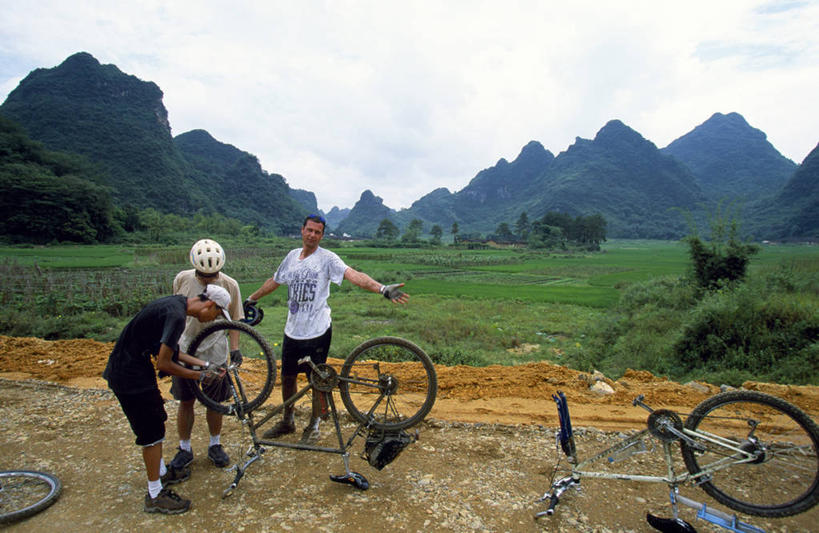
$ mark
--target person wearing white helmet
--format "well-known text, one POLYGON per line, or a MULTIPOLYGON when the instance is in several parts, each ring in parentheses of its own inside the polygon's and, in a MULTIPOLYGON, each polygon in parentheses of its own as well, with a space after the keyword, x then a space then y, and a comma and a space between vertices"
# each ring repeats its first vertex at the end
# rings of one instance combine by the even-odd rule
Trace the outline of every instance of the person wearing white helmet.
MULTIPOLYGON (((237 320, 244 318, 239 286, 235 279, 221 272, 226 258, 224 250, 217 242, 210 239, 201 239, 192 246, 188 257, 193 268, 179 272, 173 282, 173 293, 188 296, 199 294, 207 285, 212 284, 226 289, 230 296, 229 312, 232 319, 237 320)), ((173 377, 171 392, 174 398, 179 401, 177 417, 177 428, 179 439, 179 448, 170 465, 174 480, 178 482, 189 478, 193 454, 191 436, 194 423, 194 411, 195 397, 191 388, 194 384, 189 380, 173 377)), ((229 339, 213 335, 197 348, 196 357, 218 365, 226 363, 229 356, 233 363, 241 364, 242 355, 238 347, 238 333, 232 332, 229 339)), ((207 457, 218 467, 227 466, 231 461, 221 446, 222 414, 208 409, 206 415, 210 438, 207 457)), ((181 349, 186 352, 193 339, 212 322, 203 323, 189 318, 179 342, 181 349)), ((229 393, 225 382, 220 382, 225 398, 229 393)))

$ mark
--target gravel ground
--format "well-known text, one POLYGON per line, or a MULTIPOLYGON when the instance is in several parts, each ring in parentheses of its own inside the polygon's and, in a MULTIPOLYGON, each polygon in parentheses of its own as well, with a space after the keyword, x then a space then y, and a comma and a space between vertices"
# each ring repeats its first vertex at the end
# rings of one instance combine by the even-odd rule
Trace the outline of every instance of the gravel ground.
MULTIPOLYGON (((665 486, 659 485, 597 480, 585 480, 583 490, 566 493, 555 515, 535 520, 533 515, 547 506, 536 501, 547 489, 557 457, 552 429, 536 425, 495 425, 428 420, 420 426, 420 439, 382 471, 377 471, 357 456, 364 446, 360 440, 354 443, 351 467, 368 478, 372 487, 367 492, 331 482, 327 476, 344 472, 340 456, 273 448, 265 452, 263 460, 252 465, 232 496, 221 498, 234 473, 213 467, 204 455, 207 445, 203 411, 198 411, 193 443, 195 455, 192 479, 176 486, 179 493, 193 500, 192 510, 179 516, 150 515, 141 510, 146 487, 144 469, 129 427, 114 397, 107 390, 79 389, 44 382, 0 380, 0 469, 35 469, 55 473, 64 483, 63 495, 53 507, 11 527, 7 531, 45 532, 62 531, 296 531, 344 532, 355 531, 557 531, 632 532, 653 531, 644 520, 646 511, 667 517, 670 513, 665 486)), ((796 517, 774 520, 739 517, 769 531, 810 531, 819 521, 817 508, 796 517)), ((235 419, 226 419, 223 441, 232 458, 240 457, 248 442, 235 419)), ((579 431, 578 450, 600 450, 622 435, 587 429, 579 431)), ((696 520, 691 509, 682 514, 701 531, 726 531, 696 520)), ((170 447, 174 445, 176 404, 168 401, 170 447)), ((647 453, 638 460, 642 466, 662 472, 658 458, 647 453)), ((710 501, 701 491, 687 487, 682 493, 694 499, 710 501)), ((326 425, 322 443, 332 444, 326 425)), ((175 451, 165 448, 166 461, 175 451)), ((345 425, 347 436, 354 426, 345 425)))

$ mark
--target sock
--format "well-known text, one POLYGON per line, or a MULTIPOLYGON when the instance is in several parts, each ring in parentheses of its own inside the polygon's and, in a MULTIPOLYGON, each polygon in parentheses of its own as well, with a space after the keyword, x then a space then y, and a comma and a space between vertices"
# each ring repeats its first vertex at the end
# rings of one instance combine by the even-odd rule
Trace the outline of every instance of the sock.
POLYGON ((166 474, 167 472, 167 468, 163 458, 161 458, 160 462, 160 466, 159 470, 160 478, 166 474))
POLYGON ((188 440, 180 440, 179 443, 179 448, 180 448, 185 451, 192 452, 191 442, 188 438, 188 440))
POLYGON ((162 489, 162 483, 160 479, 153 481, 148 480, 148 492, 151 499, 156 498, 162 489))
POLYGON ((211 435, 210 438, 210 446, 219 445, 220 443, 220 434, 216 434, 218 435, 211 435))

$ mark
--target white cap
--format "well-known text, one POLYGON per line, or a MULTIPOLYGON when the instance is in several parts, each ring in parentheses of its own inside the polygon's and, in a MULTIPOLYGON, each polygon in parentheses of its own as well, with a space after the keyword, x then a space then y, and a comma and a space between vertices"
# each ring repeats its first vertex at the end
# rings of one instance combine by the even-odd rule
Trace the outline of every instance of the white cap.
POLYGON ((208 284, 205 291, 202 295, 208 300, 212 301, 219 307, 220 307, 225 318, 229 321, 231 320, 228 310, 231 300, 230 295, 226 289, 214 284, 208 284))

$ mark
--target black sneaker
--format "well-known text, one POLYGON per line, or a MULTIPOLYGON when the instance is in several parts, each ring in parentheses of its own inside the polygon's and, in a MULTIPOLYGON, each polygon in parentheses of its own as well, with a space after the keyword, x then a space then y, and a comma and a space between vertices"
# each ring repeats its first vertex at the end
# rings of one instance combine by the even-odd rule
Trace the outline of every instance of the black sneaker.
POLYGON ((160 477, 163 487, 166 486, 176 484, 185 481, 190 478, 191 472, 190 466, 182 469, 178 469, 170 465, 167 470, 166 474, 160 477))
POLYGON ((191 501, 181 497, 169 488, 163 488, 156 498, 151 498, 149 494, 145 495, 144 511, 150 513, 175 514, 180 514, 188 511, 191 505, 191 501))
POLYGON ((193 455, 192 451, 183 450, 182 448, 178 448, 178 450, 175 456, 170 463, 170 467, 178 470, 182 470, 188 466, 193 462, 193 455))
POLYGON ((229 456, 224 451, 220 443, 216 445, 213 445, 208 448, 208 458, 212 461, 215 466, 219 467, 223 467, 227 466, 230 462, 229 456))
POLYGON ((295 432, 295 425, 292 420, 288 421, 284 420, 281 420, 270 429, 263 434, 263 438, 271 439, 275 439, 287 434, 295 432))

